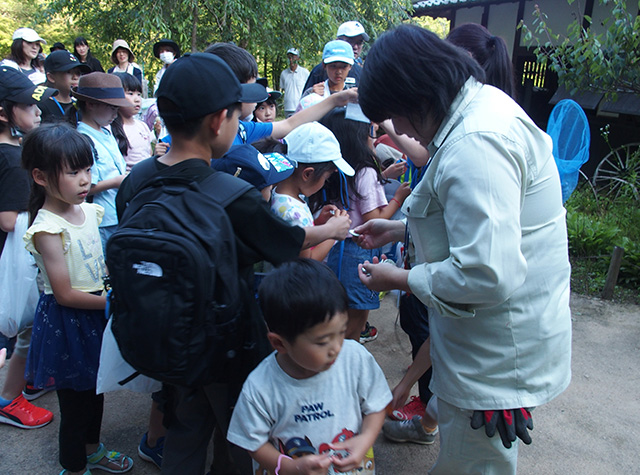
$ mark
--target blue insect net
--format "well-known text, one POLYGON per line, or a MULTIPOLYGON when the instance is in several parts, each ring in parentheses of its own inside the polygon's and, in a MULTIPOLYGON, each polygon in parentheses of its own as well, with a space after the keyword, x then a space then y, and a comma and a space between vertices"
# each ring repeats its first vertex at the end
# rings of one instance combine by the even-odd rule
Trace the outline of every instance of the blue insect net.
POLYGON ((590 132, 587 118, 582 108, 574 100, 566 99, 559 102, 553 109, 548 121, 547 130, 553 141, 553 154, 561 179, 563 203, 567 200, 576 187, 580 168, 589 158, 590 132))

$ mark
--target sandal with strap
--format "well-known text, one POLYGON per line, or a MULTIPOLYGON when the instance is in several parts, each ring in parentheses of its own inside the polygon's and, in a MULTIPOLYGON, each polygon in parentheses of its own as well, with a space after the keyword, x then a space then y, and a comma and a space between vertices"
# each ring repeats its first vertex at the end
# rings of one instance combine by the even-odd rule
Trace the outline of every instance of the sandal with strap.
POLYGON ((112 473, 123 473, 127 472, 133 468, 133 459, 116 451, 107 451, 101 442, 95 453, 87 456, 87 469, 94 469, 106 471, 112 473), (102 464, 103 459, 106 459, 106 464, 102 464), (115 465, 117 468, 111 468, 111 465, 115 465), (129 463, 125 467, 125 462, 129 463))

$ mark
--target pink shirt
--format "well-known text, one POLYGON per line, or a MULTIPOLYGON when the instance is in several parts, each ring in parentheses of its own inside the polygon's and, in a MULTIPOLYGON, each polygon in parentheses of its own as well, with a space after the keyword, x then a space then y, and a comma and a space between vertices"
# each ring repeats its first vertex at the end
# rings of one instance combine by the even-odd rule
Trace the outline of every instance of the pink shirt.
POLYGON ((150 157, 152 153, 151 142, 152 136, 148 126, 142 121, 135 119, 134 124, 128 125, 123 123, 123 128, 131 146, 127 154, 124 158, 126 163, 126 170, 129 171, 131 167, 140 161, 150 157))
POLYGON ((378 180, 376 170, 370 167, 366 167, 357 172, 355 182, 357 191, 363 198, 357 199, 353 196, 349 196, 350 202, 350 207, 348 213, 352 221, 351 227, 353 228, 365 222, 362 215, 384 206, 388 204, 384 191, 384 187, 378 180))

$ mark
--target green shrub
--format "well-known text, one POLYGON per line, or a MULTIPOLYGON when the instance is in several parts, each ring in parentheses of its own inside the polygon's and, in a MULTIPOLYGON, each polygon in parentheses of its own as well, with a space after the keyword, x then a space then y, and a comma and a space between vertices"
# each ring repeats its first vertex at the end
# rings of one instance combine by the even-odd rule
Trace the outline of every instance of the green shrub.
POLYGON ((626 237, 622 239, 621 247, 625 250, 620 271, 618 282, 627 287, 636 289, 640 288, 640 245, 638 241, 633 241, 626 237))
POLYGON ((567 211, 567 228, 569 240, 569 247, 571 254, 580 257, 596 257, 611 254, 620 230, 617 226, 604 222, 592 216, 584 214, 578 211, 567 211))
POLYGON ((616 295, 624 300, 636 302, 640 301, 640 209, 637 201, 632 197, 619 197, 615 199, 596 199, 591 189, 585 186, 576 190, 565 204, 567 211, 567 227, 572 270, 572 287, 574 291, 594 295, 599 295, 604 285, 614 245, 625 249, 617 284, 616 295))

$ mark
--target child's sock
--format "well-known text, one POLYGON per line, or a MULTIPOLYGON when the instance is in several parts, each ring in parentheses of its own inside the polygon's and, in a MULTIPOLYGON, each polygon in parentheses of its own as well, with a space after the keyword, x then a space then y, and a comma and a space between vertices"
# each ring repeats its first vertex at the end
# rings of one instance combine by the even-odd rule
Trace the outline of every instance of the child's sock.
POLYGON ((5 407, 14 401, 16 399, 9 400, 3 399, 5 398, 0 397, 0 407, 5 407))

